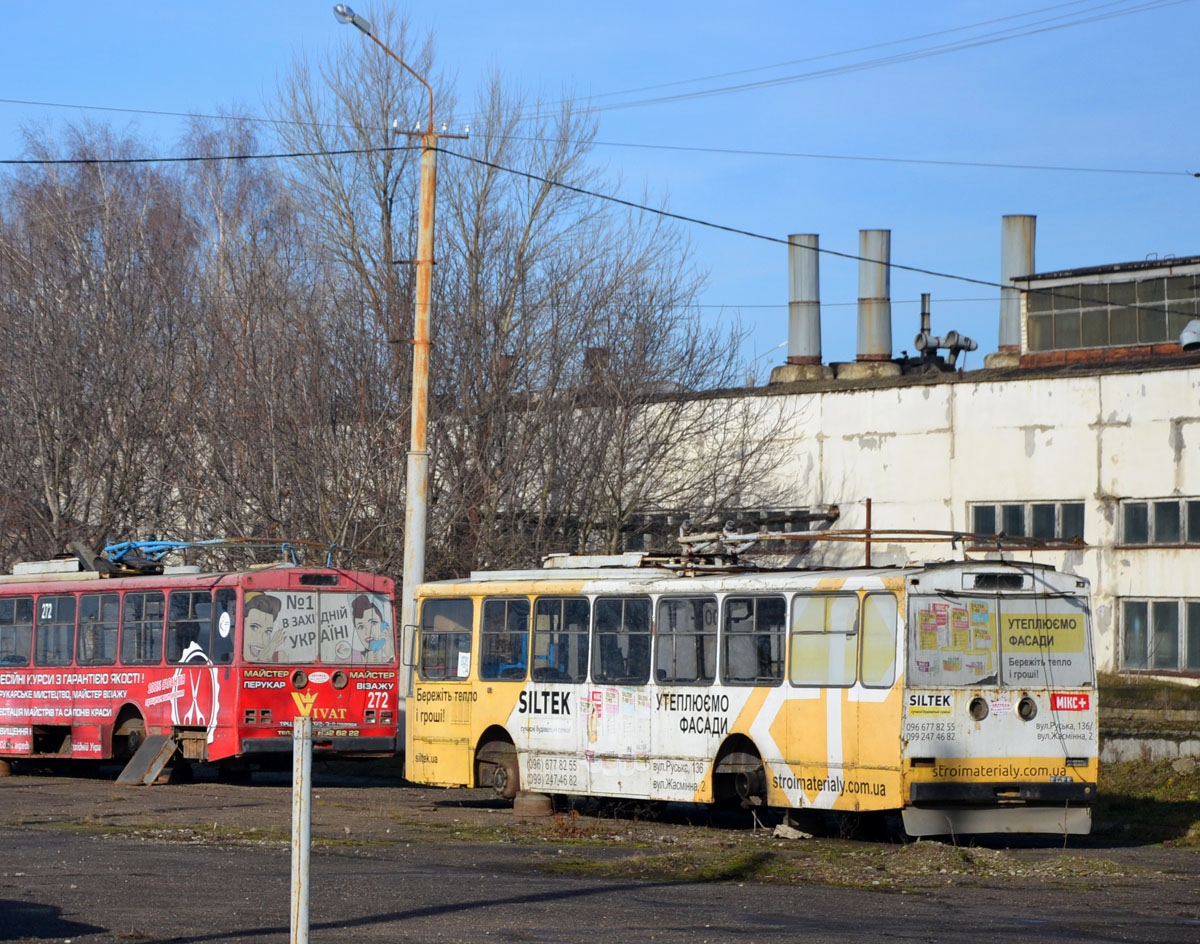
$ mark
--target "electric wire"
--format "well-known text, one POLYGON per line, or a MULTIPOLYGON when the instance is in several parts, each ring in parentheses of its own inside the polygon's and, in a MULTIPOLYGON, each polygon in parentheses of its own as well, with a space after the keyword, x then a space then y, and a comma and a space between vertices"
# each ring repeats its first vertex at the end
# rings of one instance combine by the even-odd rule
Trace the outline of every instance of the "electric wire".
MULTIPOLYGON (((585 196, 692 225, 700 226, 775 244, 791 246, 789 239, 761 233, 697 218, 642 204, 613 195, 590 190, 560 181, 556 181, 530 172, 511 168, 473 156, 438 147, 438 152, 499 171, 563 189, 585 196)), ((890 261, 886 262, 824 247, 814 247, 817 253, 846 260, 884 265, 890 269, 1003 290, 1014 287, 997 281, 952 274, 922 267, 903 264, 890 261)), ((1050 289, 1027 288, 1027 293, 1069 301, 1094 301, 1081 295, 1050 289)), ((1131 304, 1120 307, 1147 312, 1169 314, 1168 309, 1159 306, 1131 304)))
POLYGON ((1000 43, 1010 40, 1182 4, 1194 0, 1148 0, 1131 8, 1092 15, 1063 23, 1053 23, 1062 16, 1044 20, 1018 32, 1005 30, 998 33, 857 62, 780 77, 674 94, 585 107, 584 112, 601 112, 677 102, 773 87, 858 72, 1000 43))

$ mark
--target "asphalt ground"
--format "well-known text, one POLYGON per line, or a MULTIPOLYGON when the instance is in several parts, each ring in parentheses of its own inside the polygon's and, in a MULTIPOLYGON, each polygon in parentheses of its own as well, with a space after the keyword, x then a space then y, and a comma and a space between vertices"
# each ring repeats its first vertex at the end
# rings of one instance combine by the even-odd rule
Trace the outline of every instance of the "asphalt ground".
MULTIPOLYGON (((782 839, 744 814, 714 819, 703 809, 650 810, 633 807, 581 807, 555 816, 523 818, 484 791, 432 790, 334 769, 314 771, 308 939, 315 942, 383 941, 622 942, 929 941, 1200 942, 1200 852, 1190 849, 1079 839, 987 844, 895 843, 838 838, 782 839)), ((37 772, 0 779, 0 941, 141 942, 290 941, 292 789, 286 776, 260 777, 248 786, 200 781, 142 788, 118 785, 104 772, 79 777, 37 772)))

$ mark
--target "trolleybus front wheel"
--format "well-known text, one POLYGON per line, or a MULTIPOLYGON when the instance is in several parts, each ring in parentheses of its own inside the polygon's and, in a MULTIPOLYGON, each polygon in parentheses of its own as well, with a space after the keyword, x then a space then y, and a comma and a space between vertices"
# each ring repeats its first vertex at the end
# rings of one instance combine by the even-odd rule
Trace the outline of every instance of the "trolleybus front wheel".
POLYGON ((478 766, 477 783, 482 786, 491 785, 496 794, 505 799, 514 799, 520 790, 520 776, 518 760, 515 746, 509 741, 490 741, 481 748, 478 754, 478 766))
POLYGON ((121 715, 114 727, 112 752, 114 757, 121 760, 127 760, 133 757, 145 739, 145 725, 143 720, 136 710, 131 709, 121 715))

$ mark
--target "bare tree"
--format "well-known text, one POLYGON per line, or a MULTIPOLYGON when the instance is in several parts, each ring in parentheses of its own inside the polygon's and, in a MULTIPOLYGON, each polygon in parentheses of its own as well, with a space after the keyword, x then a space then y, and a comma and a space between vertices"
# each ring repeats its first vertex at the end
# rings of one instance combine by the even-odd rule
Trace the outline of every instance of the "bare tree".
MULTIPOLYGON (((205 530, 224 534, 270 536, 335 545, 379 548, 374 564, 384 568, 394 563, 388 544, 396 523, 385 511, 399 506, 391 466, 394 450, 387 383, 391 358, 343 279, 331 278, 329 258, 310 233, 284 178, 261 162, 210 160, 189 165, 187 207, 198 245, 205 354, 195 365, 205 375, 193 420, 206 453, 196 465, 203 480, 195 490, 207 500, 205 530)), ((227 120, 219 124, 197 121, 183 147, 192 155, 254 154, 259 141, 246 121, 227 120)))
MULTIPOLYGON (((5 356, 0 379, 7 402, 21 407, 7 411, 2 438, 4 491, 9 497, 9 527, 16 535, 15 553, 44 555, 60 551, 71 539, 95 543, 111 532, 133 527, 150 514, 169 516, 176 511, 173 469, 177 455, 163 400, 182 394, 176 372, 190 335, 186 314, 175 304, 188 283, 188 233, 181 227, 177 191, 165 176, 140 164, 82 164, 46 165, 16 176, 4 193, 2 252, 5 356)), ((98 126, 71 128, 65 140, 65 156, 77 160, 130 157, 135 143, 98 126)), ((45 135, 30 134, 26 146, 33 156, 48 160, 60 154, 45 135)))
MULTIPOLYGON (((238 116, 193 123, 180 148, 198 160, 179 165, 95 161, 137 155, 137 142, 93 125, 69 130, 60 149, 46 135, 29 137, 30 156, 49 160, 62 153, 91 163, 44 166, 7 177, 0 186, 0 336, 8 356, 0 364, 0 394, 23 407, 0 416, 0 523, 13 553, 50 554, 78 538, 90 543, 154 532, 180 538, 273 537, 364 548, 372 566, 393 571, 400 563, 411 362, 408 351, 418 178, 416 156, 393 130, 426 115, 426 91, 374 46, 349 35, 344 51, 316 66, 299 58, 276 103, 278 138, 296 156, 287 165, 249 160, 261 147, 253 124, 238 116)), ((706 392, 731 389, 746 374, 736 355, 740 334, 706 327, 693 301, 700 282, 680 231, 653 208, 634 209, 597 196, 615 186, 592 160, 595 121, 569 103, 528 102, 493 75, 479 94, 470 140, 442 138, 433 321, 428 575, 451 574, 482 565, 531 564, 550 550, 622 550, 654 531, 653 518, 709 514, 750 500, 768 501, 778 420, 768 420, 764 398, 706 392)), ((439 111, 453 108, 452 88, 435 76, 431 42, 415 47, 404 22, 387 11, 373 18, 382 39, 433 82, 439 111)))
MULTIPOLYGON (((440 140, 437 243, 432 330, 431 474, 427 574, 453 574, 476 566, 532 562, 550 550, 616 547, 629 539, 640 517, 665 509, 706 510, 764 487, 772 462, 768 449, 756 447, 752 404, 713 400, 698 408, 688 399, 698 391, 731 385, 746 374, 735 356, 739 338, 705 329, 693 304, 699 281, 679 232, 654 211, 632 211, 594 196, 612 186, 591 158, 595 121, 572 105, 525 101, 492 75, 477 100, 469 141, 440 140), (722 443, 715 454, 696 444, 722 443)), ((423 112, 420 86, 379 50, 361 40, 341 61, 326 63, 318 73, 303 60, 286 83, 278 115, 291 150, 321 153, 296 165, 297 185, 329 253, 392 339, 408 333, 388 318, 411 311, 407 269, 386 267, 398 244, 412 245, 417 167, 409 154, 384 149, 392 117, 405 124, 423 112)), ((407 26, 386 13, 371 17, 382 40, 426 76, 433 68, 431 45, 410 53, 407 26)), ((396 374, 395 402, 406 406, 405 362, 396 374)), ((438 108, 444 112, 454 103, 447 87, 435 81, 438 108)))

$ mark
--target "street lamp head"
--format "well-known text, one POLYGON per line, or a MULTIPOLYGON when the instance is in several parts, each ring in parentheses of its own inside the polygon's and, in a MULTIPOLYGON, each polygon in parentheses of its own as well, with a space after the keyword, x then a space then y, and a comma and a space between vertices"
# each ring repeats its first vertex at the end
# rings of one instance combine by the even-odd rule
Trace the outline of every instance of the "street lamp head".
POLYGON ((335 15, 340 22, 353 25, 368 36, 373 36, 373 30, 369 21, 355 13, 349 5, 342 3, 334 5, 334 11, 335 15))

